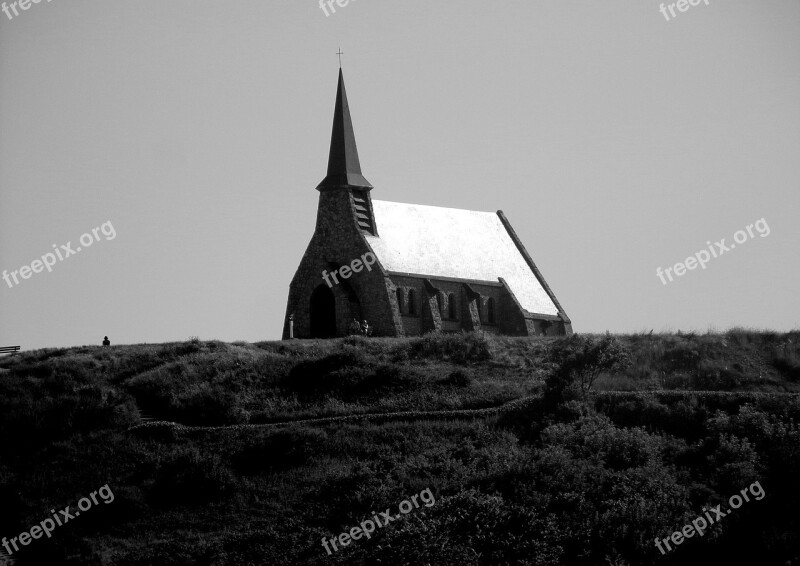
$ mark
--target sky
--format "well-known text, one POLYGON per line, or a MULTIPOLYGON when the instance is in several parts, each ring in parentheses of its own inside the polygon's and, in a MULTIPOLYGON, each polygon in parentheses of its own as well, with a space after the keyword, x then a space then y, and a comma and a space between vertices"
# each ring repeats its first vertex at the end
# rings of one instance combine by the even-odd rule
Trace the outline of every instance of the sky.
POLYGON ((800 5, 797 0, 711 0, 672 15, 653 0, 394 1, 354 0, 324 12, 316 0, 159 0, 43 0, 10 18, 0 11, 0 269, 9 272, 9 283, 0 279, 0 344, 34 348, 100 343, 106 334, 114 344, 208 339, 257 341, 280 339, 290 283, 314 230, 319 182, 325 177, 336 88, 339 47, 362 168, 375 199, 483 211, 503 210, 579 332, 708 331, 738 326, 786 331, 800 328, 798 246, 800 239, 800 5), (674 265, 711 248, 728 250, 685 272, 674 265))

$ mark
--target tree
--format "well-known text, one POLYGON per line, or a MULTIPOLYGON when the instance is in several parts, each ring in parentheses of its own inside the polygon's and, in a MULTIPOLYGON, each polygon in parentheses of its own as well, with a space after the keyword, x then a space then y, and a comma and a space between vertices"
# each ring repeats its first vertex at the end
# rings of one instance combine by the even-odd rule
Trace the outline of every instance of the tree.
POLYGON ((613 336, 607 333, 601 339, 576 335, 558 344, 551 352, 551 359, 555 364, 555 368, 552 374, 546 379, 546 396, 562 400, 564 392, 569 389, 577 389, 585 398, 598 376, 602 373, 622 369, 630 365, 630 356, 628 350, 613 336))

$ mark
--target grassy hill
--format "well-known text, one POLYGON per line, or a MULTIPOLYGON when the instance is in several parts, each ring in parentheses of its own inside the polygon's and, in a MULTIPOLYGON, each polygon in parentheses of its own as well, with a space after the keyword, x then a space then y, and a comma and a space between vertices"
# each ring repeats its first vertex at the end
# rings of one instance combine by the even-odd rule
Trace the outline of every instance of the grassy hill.
POLYGON ((499 338, 473 334, 411 338, 247 343, 202 342, 38 350, 0 359, 0 536, 12 538, 106 484, 115 496, 13 554, 17 564, 177 565, 306 564, 601 564, 800 563, 800 525, 795 510, 800 502, 800 333, 777 334, 736 330, 724 334, 632 335, 613 337, 627 363, 600 373, 589 396, 554 379, 585 355, 575 339, 499 338), (654 544, 757 481, 764 498, 747 502, 719 523, 663 555, 654 544), (321 543, 429 488, 436 504, 420 506, 375 533, 329 555, 321 543))

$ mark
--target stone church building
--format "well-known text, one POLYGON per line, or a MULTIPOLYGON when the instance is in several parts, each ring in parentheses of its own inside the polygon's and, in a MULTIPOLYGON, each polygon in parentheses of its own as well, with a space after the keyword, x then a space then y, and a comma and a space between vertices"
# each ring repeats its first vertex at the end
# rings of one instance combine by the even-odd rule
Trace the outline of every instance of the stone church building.
POLYGON ((486 332, 520 336, 572 334, 571 322, 502 211, 494 213, 372 200, 372 185, 362 176, 342 73, 340 68, 327 175, 317 187, 319 199, 315 231, 290 286, 282 338, 334 337, 346 335, 353 320, 367 320, 374 336, 408 336, 434 331, 453 332, 481 330, 486 332))

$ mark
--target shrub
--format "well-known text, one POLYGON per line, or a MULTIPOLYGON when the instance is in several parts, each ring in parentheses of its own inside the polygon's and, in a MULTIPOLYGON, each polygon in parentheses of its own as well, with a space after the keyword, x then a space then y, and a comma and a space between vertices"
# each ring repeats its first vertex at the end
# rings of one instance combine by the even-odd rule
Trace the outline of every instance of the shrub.
POLYGON ((708 460, 718 493, 723 494, 734 492, 759 479, 760 464, 758 455, 753 446, 748 440, 724 434, 715 439, 710 439, 708 443, 713 452, 708 456, 708 460))
POLYGON ((314 454, 319 454, 324 447, 328 437, 323 430, 293 427, 286 429, 271 432, 265 436, 250 441, 242 448, 238 450, 232 458, 234 465, 243 473, 251 474, 258 473, 264 470, 285 469, 301 466, 308 462, 314 454))
POLYGON ((29 450, 34 450, 40 444, 62 439, 76 433, 85 433, 98 430, 127 428, 136 422, 135 407, 131 398, 123 392, 98 384, 80 385, 65 378, 52 377, 36 382, 11 378, 0 381, 0 433, 5 443, 29 450))
POLYGON ((459 369, 452 372, 445 378, 439 381, 445 385, 450 385, 458 387, 467 387, 471 385, 474 380, 472 376, 469 372, 462 369, 459 369))
POLYGON ((298 362, 281 382, 284 388, 302 395, 315 396, 334 391, 342 387, 347 388, 363 380, 367 373, 368 360, 365 353, 352 347, 341 352, 329 355, 319 359, 298 362))
POLYGON ((662 447, 662 438, 652 435, 639 428, 617 428, 607 417, 600 415, 583 417, 573 423, 552 425, 542 432, 542 440, 545 445, 562 445, 577 457, 584 460, 598 460, 603 462, 605 467, 617 470, 643 466, 659 461, 662 447))
POLYGON ((800 348, 798 345, 797 340, 793 341, 788 337, 778 345, 773 346, 771 353, 771 363, 777 369, 789 380, 794 382, 800 380, 800 348))
POLYGON ((758 409, 751 402, 740 406, 738 414, 731 415, 718 411, 708 422, 709 429, 719 435, 731 434, 741 438, 746 438, 754 442, 759 448, 763 450, 784 438, 791 432, 791 427, 787 425, 781 417, 758 409))
POLYGON ((108 372, 111 378, 114 382, 127 380, 137 375, 151 370, 163 364, 164 360, 158 355, 155 349, 151 347, 137 346, 129 349, 121 350, 116 350, 114 356, 110 356, 108 367, 108 372))
POLYGON ((373 364, 365 353, 359 350, 348 349, 342 352, 329 355, 319 360, 303 361, 294 366, 282 383, 285 388, 306 397, 317 397, 331 394, 343 398, 353 398, 397 391, 403 391, 415 388, 422 384, 424 380, 418 372, 405 366, 389 364, 373 364))
POLYGON ((450 496, 436 495, 436 504, 429 508, 422 506, 402 521, 383 531, 380 546, 360 546, 349 564, 391 564, 399 566, 413 566, 421 564, 476 566, 483 564, 523 564, 529 566, 542 566, 559 563, 562 551, 558 542, 565 537, 554 517, 546 515, 537 509, 523 508, 505 501, 500 497, 484 494, 471 488, 450 496))
POLYGON ((517 405, 503 411, 498 418, 497 423, 497 427, 512 429, 522 442, 533 442, 538 439, 540 431, 545 427, 545 404, 542 398, 535 398, 523 404, 517 405))
POLYGON ((177 419, 173 407, 173 401, 185 385, 184 380, 180 378, 181 371, 176 364, 171 364, 135 377, 128 382, 127 386, 128 390, 136 399, 138 405, 142 410, 159 418, 170 420, 177 419))
POLYGON ((576 335, 557 343, 551 352, 551 359, 556 365, 556 369, 546 380, 545 398, 556 400, 562 400, 566 391, 572 389, 578 389, 584 398, 601 372, 609 372, 623 368, 630 364, 630 357, 626 348, 614 337, 608 333, 599 340, 576 335))
MULTIPOLYGON (((165 344, 161 347, 158 353, 159 356, 166 359, 171 359, 188 355, 199 352, 202 348, 199 341, 193 341, 179 343, 165 344)), ((213 343, 209 343, 210 347, 213 343)))
POLYGON ((195 361, 183 360, 166 364, 130 380, 126 385, 143 411, 157 418, 195 425, 210 425, 239 424, 249 421, 249 414, 241 405, 247 398, 239 392, 250 368, 239 368, 237 360, 221 355, 213 363, 204 356, 195 361))
POLYGON ((48 378, 52 375, 54 370, 52 365, 48 364, 24 362, 20 364, 15 365, 10 368, 10 375, 6 376, 6 379, 19 376, 20 377, 48 378))
POLYGON ((730 390, 742 384, 745 379, 744 375, 740 372, 724 363, 704 360, 698 364, 697 373, 693 384, 695 389, 702 390, 730 390))
POLYGON ((203 425, 207 426, 248 423, 250 414, 239 405, 240 397, 218 384, 213 386, 207 384, 203 384, 191 393, 179 400, 180 404, 176 409, 176 416, 180 422, 190 425, 203 425))
POLYGON ((667 373, 691 371, 695 369, 700 361, 701 357, 697 343, 690 341, 683 342, 671 343, 665 350, 663 358, 667 366, 667 373))
POLYGON ((205 503, 233 492, 235 485, 234 476, 217 454, 202 454, 196 447, 182 448, 162 462, 158 467, 151 493, 155 505, 168 506, 172 504, 184 504, 188 505, 205 503))
POLYGON ((642 426, 650 430, 665 432, 686 439, 699 439, 706 433, 706 422, 709 412, 707 408, 698 402, 696 395, 677 395, 671 398, 664 394, 636 393, 611 393, 596 394, 594 401, 597 410, 608 416, 619 426, 642 426))
POLYGON ((486 336, 480 332, 475 332, 456 334, 443 334, 434 332, 410 340, 408 345, 409 359, 420 359, 431 358, 461 364, 484 361, 492 358, 490 344, 486 336))

